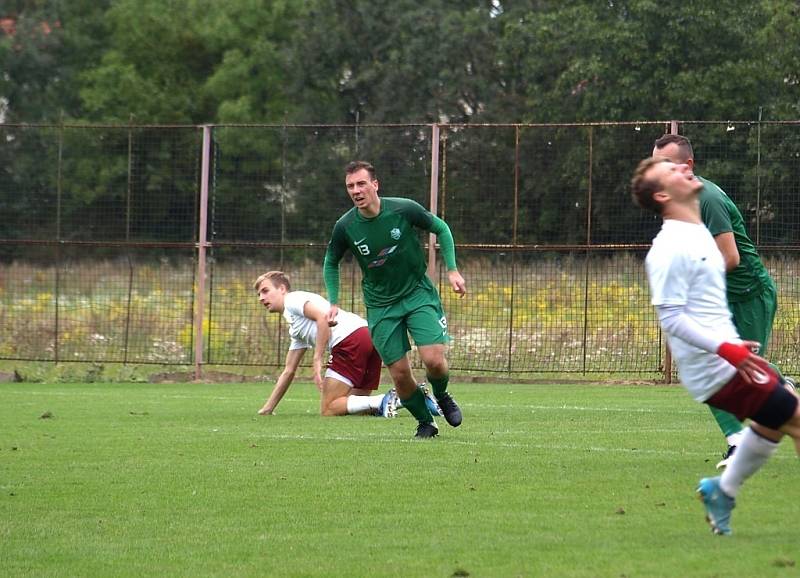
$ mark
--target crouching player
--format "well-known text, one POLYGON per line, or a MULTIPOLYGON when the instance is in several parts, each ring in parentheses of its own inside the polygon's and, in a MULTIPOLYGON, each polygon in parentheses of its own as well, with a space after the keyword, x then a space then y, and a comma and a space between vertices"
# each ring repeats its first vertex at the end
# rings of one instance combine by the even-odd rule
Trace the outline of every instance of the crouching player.
POLYGON ((706 510, 706 517, 715 534, 731 535, 730 518, 738 492, 743 483, 763 466, 775 451, 784 434, 791 436, 800 455, 800 413, 797 396, 784 385, 784 381, 756 351, 760 344, 741 340, 732 321, 726 298, 724 261, 715 241, 701 221, 698 196, 703 184, 694 176, 688 164, 677 164, 658 157, 643 160, 636 170, 631 183, 633 200, 641 207, 660 215, 664 222, 646 258, 646 267, 653 303, 677 365, 681 382, 696 400, 733 414, 740 420, 751 420, 731 461, 721 476, 701 479, 697 490, 706 510))
POLYGON ((335 327, 329 327, 327 317, 330 303, 318 294, 302 291, 292 291, 289 277, 281 271, 270 271, 258 277, 254 284, 260 302, 272 313, 282 313, 286 321, 291 341, 286 357, 285 366, 265 404, 258 413, 262 415, 271 415, 294 379, 296 371, 307 349, 314 349, 313 366, 314 381, 321 394, 321 416, 336 416, 367 413, 395 417, 399 399, 393 389, 382 395, 373 395, 379 385, 382 362, 372 343, 366 321, 358 315, 340 310, 335 327), (330 349, 330 362, 326 369, 325 361, 330 349))

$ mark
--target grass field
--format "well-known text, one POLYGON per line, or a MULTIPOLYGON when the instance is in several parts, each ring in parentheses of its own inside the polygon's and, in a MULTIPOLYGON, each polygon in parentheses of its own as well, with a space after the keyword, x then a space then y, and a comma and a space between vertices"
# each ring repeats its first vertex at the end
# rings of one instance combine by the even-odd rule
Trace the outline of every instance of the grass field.
POLYGON ((458 430, 440 422, 441 436, 437 440, 412 441, 414 423, 406 413, 393 420, 366 417, 320 418, 312 385, 295 384, 274 417, 256 417, 269 385, 0 384, 0 576, 292 576, 513 577, 800 576, 800 561, 795 524, 800 514, 797 459, 788 441, 740 494, 730 538, 710 534, 693 490, 699 478, 712 473, 723 444, 707 409, 693 402, 680 387, 565 385, 453 385, 466 419, 458 430))

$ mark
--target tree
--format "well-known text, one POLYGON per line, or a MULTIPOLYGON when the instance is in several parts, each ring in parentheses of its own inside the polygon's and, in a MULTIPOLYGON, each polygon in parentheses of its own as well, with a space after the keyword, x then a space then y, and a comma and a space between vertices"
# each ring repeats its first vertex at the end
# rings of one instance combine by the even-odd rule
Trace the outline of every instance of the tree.
POLYGON ((107 15, 112 32, 111 41, 99 66, 84 71, 81 95, 90 120, 128 122, 132 117, 139 122, 160 123, 272 122, 284 118, 288 104, 283 93, 286 72, 281 51, 293 33, 293 2, 286 0, 259 1, 253 0, 234 0, 222 3, 209 0, 119 0, 108 10, 107 15))
POLYGON ((495 22, 492 16, 492 2, 474 1, 467 4, 452 0, 432 0, 424 3, 408 0, 380 4, 366 0, 343 2, 335 0, 311 0, 300 18, 303 35, 295 39, 291 51, 294 75, 290 90, 299 104, 296 119, 303 122, 464 122, 477 117, 491 100, 494 89, 495 22))
POLYGON ((760 106, 773 102, 774 95, 787 95, 780 88, 789 73, 797 40, 796 3, 789 0, 764 0, 753 3, 719 2, 715 0, 700 0, 683 10, 666 12, 663 4, 647 0, 553 3, 543 9, 506 11, 507 23, 502 33, 502 48, 499 58, 514 77, 505 82, 516 89, 527 108, 526 121, 559 122, 677 118, 755 119, 760 106), (783 37, 782 66, 766 66, 774 51, 768 39, 780 35, 779 31, 791 33, 783 37))
POLYGON ((5 108, 5 122, 53 122, 80 116, 80 103, 77 82, 80 71, 96 63, 106 38, 103 16, 111 0, 72 0, 68 2, 47 0, 39 2, 19 1, 0 12, 0 83, 0 101, 5 108))

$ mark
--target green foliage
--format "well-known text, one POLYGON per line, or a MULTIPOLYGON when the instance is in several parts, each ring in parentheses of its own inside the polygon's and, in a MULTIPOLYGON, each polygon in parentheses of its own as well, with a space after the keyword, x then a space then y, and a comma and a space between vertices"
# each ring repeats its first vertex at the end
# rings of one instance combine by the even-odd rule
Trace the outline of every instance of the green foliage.
POLYGON ((576 2, 554 4, 549 10, 514 11, 502 40, 504 59, 519 62, 522 91, 529 107, 525 120, 541 122, 564 122, 598 120, 632 120, 662 118, 755 118, 759 106, 771 104, 775 88, 781 80, 764 62, 771 48, 758 39, 758 31, 764 29, 772 13, 766 3, 694 2, 683 10, 666 11, 664 5, 647 0, 633 0, 626 2, 576 2))
POLYGON ((267 122, 284 118, 288 106, 283 90, 285 68, 280 57, 280 48, 293 36, 292 3, 279 0, 265 3, 248 0, 221 3, 204 0, 182 0, 166 3, 160 0, 125 0, 114 4, 107 14, 112 32, 111 41, 99 67, 84 71, 85 84, 81 94, 90 119, 126 122, 131 116, 140 121, 173 123, 236 122, 267 122))
POLYGON ((79 385, 0 384, 0 488, 0 549, 4 576, 308 576, 563 576, 568 577, 671 576, 788 576, 798 562, 797 549, 780 522, 797 511, 796 456, 786 441, 762 471, 747 482, 739 496, 730 539, 711 536, 693 490, 698 479, 711 473, 724 443, 706 409, 677 387, 565 385, 450 385, 465 412, 465 422, 457 430, 442 424, 440 438, 422 442, 411 440, 415 424, 405 411, 394 420, 361 417, 319 418, 318 394, 312 384, 295 382, 273 417, 255 415, 272 384, 79 385), (402 539, 403 547, 392 546, 394 536, 402 539), (366 486, 354 492, 354 479, 366 486))
POLYGON ((83 71, 96 66, 108 40, 105 13, 111 4, 110 0, 44 0, 36 2, 25 1, 5 3, 0 8, 0 20, 5 19, 6 27, 0 30, 0 91, 0 110, 6 104, 5 122, 54 122, 79 116, 81 112, 79 76, 83 71))
POLYGON ((426 122, 448 120, 461 123, 475 117, 493 95, 495 54, 492 36, 496 28, 487 2, 470 2, 471 6, 449 0, 438 0, 422 3, 406 0, 385 5, 363 0, 345 3, 328 0, 312 0, 304 17, 303 34, 293 46, 292 61, 296 74, 293 88, 301 97, 303 119, 314 122, 344 121, 379 122, 426 122))
MULTIPOLYGON (((0 239, 189 242, 197 239, 201 123, 229 123, 214 128, 209 238, 213 241, 278 242, 324 246, 335 219, 350 206, 341 186, 343 163, 364 157, 377 165, 385 192, 426 202, 431 172, 431 137, 429 126, 374 127, 363 123, 450 122, 443 128, 440 211, 452 226, 457 243, 642 243, 652 227, 626 197, 627 176, 665 126, 475 127, 467 129, 454 123, 629 121, 658 118, 738 120, 734 127, 681 125, 695 142, 702 174, 719 181, 746 213, 759 240, 779 244, 796 242, 797 140, 794 125, 746 126, 749 120, 795 119, 800 108, 800 7, 792 0, 762 0, 746 3, 700 0, 676 11, 652 0, 554 2, 545 0, 398 1, 182 0, 45 0, 4 3, 0 12, 0 116, 9 123, 47 121, 55 124, 38 130, 9 124, 0 126, 0 239), (61 121, 117 122, 114 128, 64 126, 61 121), (193 126, 169 132, 141 124, 178 122, 193 126), (341 126, 277 126, 308 122, 345 124, 341 126), (273 126, 234 126, 230 123, 277 123, 273 126)), ((6 260, 44 254, 45 250, 4 245, 0 254, 6 260)))
POLYGON ((15 33, 0 33, 0 96, 8 102, 8 118, 29 121, 80 118, 93 121, 196 123, 289 121, 311 123, 373 122, 561 122, 671 118, 754 119, 761 107, 770 119, 796 118, 800 99, 797 73, 800 32, 797 3, 791 0, 763 0, 747 3, 699 0, 674 11, 652 0, 558 2, 530 0, 520 2, 435 0, 423 3, 402 0, 386 4, 362 0, 257 1, 253 0, 143 0, 52 2, 17 2, 0 15, 13 21, 15 33))
POLYGON ((61 74, 58 58, 64 49, 63 34, 58 23, 47 18, 43 9, 34 9, 9 14, 6 26, 0 34, 0 95, 7 103, 6 121, 16 118, 26 118, 33 121, 37 121, 58 116, 60 112, 57 108, 53 111, 53 105, 57 106, 60 100, 58 92, 61 74))
POLYGON ((770 18, 766 26, 758 32, 760 45, 768 48, 764 55, 764 67, 770 70, 773 78, 770 96, 771 108, 777 118, 796 118, 800 112, 800 53, 796 50, 797 42, 800 37, 800 5, 796 2, 784 2, 780 0, 773 0, 764 3, 764 9, 770 18))
POLYGON ((431 3, 397 2, 388 7, 364 1, 343 4, 329 0, 310 1, 306 33, 294 46, 293 58, 298 79, 294 90, 310 98, 301 98, 309 121, 356 120, 375 122, 417 121, 556 122, 666 118, 754 118, 760 106, 768 109, 773 118, 786 118, 786 103, 797 104, 797 87, 791 81, 798 37, 795 2, 766 1, 747 4, 706 0, 680 11, 666 12, 663 4, 642 0, 623 2, 481 2, 466 7, 461 3, 439 1, 431 3), (772 43, 779 34, 785 48, 773 55, 772 43), (333 90, 340 98, 330 99, 333 90), (766 64, 775 59, 775 68, 766 64))

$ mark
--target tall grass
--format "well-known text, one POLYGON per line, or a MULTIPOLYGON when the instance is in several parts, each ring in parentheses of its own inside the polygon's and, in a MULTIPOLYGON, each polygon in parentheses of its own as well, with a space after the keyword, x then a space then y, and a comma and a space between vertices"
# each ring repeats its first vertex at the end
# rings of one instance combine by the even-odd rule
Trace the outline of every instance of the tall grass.
MULTIPOLYGON (((591 255, 575 252, 514 258, 463 253, 462 270, 468 284, 468 297, 459 300, 444 283, 440 287, 453 341, 449 359, 454 370, 512 374, 566 372, 652 374, 663 371, 663 347, 644 275, 641 254, 591 255)), ((169 364, 191 364, 194 358, 196 281, 190 261, 91 261, 72 259, 55 268, 19 262, 0 266, 0 359, 17 359, 169 364)), ((257 301, 250 283, 264 270, 283 268, 291 274, 295 288, 325 293, 318 261, 299 260, 293 265, 262 259, 216 259, 210 264, 203 324, 204 362, 219 365, 281 365, 288 342, 280 315, 268 315, 257 301)), ((800 369, 796 353, 800 340, 800 280, 797 261, 775 258, 768 263, 778 284, 780 305, 769 350, 770 357, 790 374, 800 369)), ((360 276, 350 262, 342 268, 342 305, 363 314, 364 309, 359 286, 360 276)))

